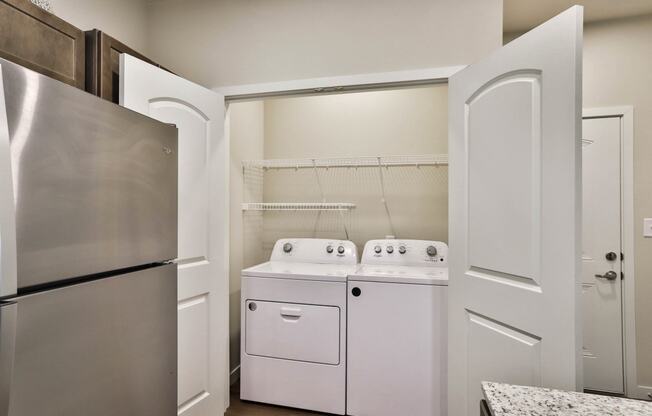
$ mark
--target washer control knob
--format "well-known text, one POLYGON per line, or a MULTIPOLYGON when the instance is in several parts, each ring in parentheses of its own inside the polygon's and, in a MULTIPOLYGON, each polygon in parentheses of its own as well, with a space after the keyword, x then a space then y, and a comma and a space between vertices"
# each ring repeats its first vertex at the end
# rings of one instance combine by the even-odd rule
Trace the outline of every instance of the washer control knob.
POLYGON ((434 246, 431 245, 426 248, 426 252, 428 256, 433 257, 437 255, 437 250, 435 246, 434 246))
POLYGON ((407 250, 405 246, 399 246, 398 250, 400 254, 405 254, 407 250))
POLYGON ((292 251, 293 247, 291 243, 285 243, 283 246, 283 251, 286 253, 290 253, 292 251))
POLYGON ((387 253, 391 253, 389 254, 393 253, 394 250, 393 246, 387 246, 386 249, 387 253))
POLYGON ((334 249, 332 245, 328 245, 326 248, 327 253, 333 253, 334 249))
POLYGON ((342 246, 338 246, 337 250, 339 254, 344 254, 345 250, 346 249, 342 246))
POLYGON ((381 253, 382 249, 381 246, 377 245, 374 248, 374 252, 377 253, 381 253))

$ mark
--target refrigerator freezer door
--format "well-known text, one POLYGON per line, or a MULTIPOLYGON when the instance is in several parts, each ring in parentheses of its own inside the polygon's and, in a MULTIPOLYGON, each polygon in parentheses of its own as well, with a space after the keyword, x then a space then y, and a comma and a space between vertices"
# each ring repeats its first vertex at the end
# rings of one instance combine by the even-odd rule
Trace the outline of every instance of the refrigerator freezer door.
POLYGON ((12 182, 9 134, 2 76, 2 64, 0 64, 0 299, 15 295, 17 287, 16 264, 16 244, 15 223, 13 189, 12 182))
POLYGON ((13 382, 11 387, 10 416, 117 416, 175 416, 177 409, 177 298, 176 265, 170 264, 17 298, 16 347, 13 382))
POLYGON ((16 325, 16 304, 0 304, 0 416, 7 416, 8 414, 12 374, 14 359, 15 333, 16 325))
POLYGON ((67 278, 83 276, 176 258, 177 250, 177 131, 175 127, 156 121, 4 60, 0 59, 10 140, 10 157, 13 180, 16 232, 18 289, 43 285, 67 278))

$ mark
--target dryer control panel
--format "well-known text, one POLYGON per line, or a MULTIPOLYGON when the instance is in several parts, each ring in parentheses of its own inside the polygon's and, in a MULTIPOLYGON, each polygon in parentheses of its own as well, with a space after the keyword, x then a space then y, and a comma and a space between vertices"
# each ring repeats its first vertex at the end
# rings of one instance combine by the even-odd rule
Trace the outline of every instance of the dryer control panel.
POLYGON ((371 240, 366 243, 363 253, 361 263, 364 264, 387 265, 421 266, 448 267, 447 263, 448 257, 448 247, 446 243, 440 241, 418 240, 383 239, 381 240, 371 240))
POLYGON ((276 242, 269 261, 299 262, 306 263, 331 264, 350 264, 354 265, 358 262, 357 249, 353 242, 346 240, 314 239, 309 238, 291 238, 287 239, 281 239, 276 242))

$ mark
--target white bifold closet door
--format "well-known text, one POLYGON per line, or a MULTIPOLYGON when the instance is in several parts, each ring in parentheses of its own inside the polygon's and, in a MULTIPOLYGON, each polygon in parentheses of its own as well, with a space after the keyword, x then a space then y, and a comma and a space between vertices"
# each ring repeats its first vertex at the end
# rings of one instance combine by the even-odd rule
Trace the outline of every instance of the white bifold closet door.
POLYGON ((224 136, 224 97, 219 94, 123 53, 120 63, 120 101, 121 105, 167 123, 176 124, 178 132, 178 274, 178 414, 186 416, 212 416, 224 413, 228 399, 228 176, 229 159, 228 146, 224 136))
POLYGON ((453 76, 449 84, 450 229, 449 370, 449 416, 478 415, 482 380, 574 390, 581 389, 582 341, 580 308, 581 258, 581 127, 582 7, 575 6, 510 43, 484 60, 468 67, 453 76))

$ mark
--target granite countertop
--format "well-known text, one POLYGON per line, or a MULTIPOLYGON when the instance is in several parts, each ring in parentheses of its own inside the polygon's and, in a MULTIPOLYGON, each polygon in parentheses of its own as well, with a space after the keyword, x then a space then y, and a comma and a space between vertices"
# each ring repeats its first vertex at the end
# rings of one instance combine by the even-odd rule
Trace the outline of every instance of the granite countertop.
POLYGON ((482 382, 482 388, 487 402, 494 416, 573 416, 577 415, 588 416, 652 416, 652 402, 635 400, 606 396, 533 387, 521 386, 500 383, 482 382))

